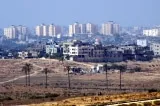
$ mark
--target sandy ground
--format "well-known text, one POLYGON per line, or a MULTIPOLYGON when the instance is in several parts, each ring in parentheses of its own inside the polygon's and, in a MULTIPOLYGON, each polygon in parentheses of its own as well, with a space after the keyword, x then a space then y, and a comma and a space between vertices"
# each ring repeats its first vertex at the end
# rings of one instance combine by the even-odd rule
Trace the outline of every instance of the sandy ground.
MULTIPOLYGON (((91 74, 86 74, 82 75, 78 74, 74 75, 71 75, 71 89, 68 91, 68 87, 67 72, 64 67, 68 65, 71 66, 77 66, 82 68, 85 70, 90 70, 90 69, 95 63, 83 63, 66 61, 64 62, 63 63, 57 60, 41 59, 33 59, 29 60, 0 60, 0 94, 8 93, 9 94, 13 93, 13 94, 17 93, 20 94, 28 92, 31 93, 48 93, 46 92, 53 93, 58 93, 63 96, 66 93, 70 92, 71 95, 76 96, 91 95, 95 95, 99 93, 107 94, 114 94, 126 92, 140 92, 147 91, 152 88, 156 89, 160 89, 160 60, 154 60, 150 62, 135 62, 131 61, 119 63, 117 64, 126 64, 128 68, 128 69, 136 67, 140 67, 142 68, 142 72, 134 72, 136 73, 126 72, 122 73, 122 90, 119 89, 119 72, 116 72, 109 70, 108 77, 108 81, 109 85, 107 90, 106 83, 105 74, 103 73, 91 74), (31 75, 31 87, 26 87, 25 84, 25 74, 21 70, 22 66, 26 63, 30 63, 32 64, 34 68, 32 70, 31 75), (41 72, 45 67, 49 68, 51 71, 51 73, 49 73, 48 83, 48 87, 49 88, 45 89, 45 75, 41 72)), ((23 100, 17 104, 28 103, 33 103, 33 101, 25 102, 23 100)), ((42 102, 46 101, 45 100, 43 101, 37 101, 37 103, 42 102)), ((11 102, 11 104, 15 104, 15 102, 11 102)))

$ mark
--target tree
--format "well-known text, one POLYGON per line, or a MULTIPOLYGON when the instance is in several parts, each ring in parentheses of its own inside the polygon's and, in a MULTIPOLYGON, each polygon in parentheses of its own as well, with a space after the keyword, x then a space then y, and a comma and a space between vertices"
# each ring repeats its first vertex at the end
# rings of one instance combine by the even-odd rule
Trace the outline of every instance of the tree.
POLYGON ((108 67, 106 63, 104 66, 103 64, 103 70, 105 71, 106 75, 106 85, 108 90, 108 67))
POLYGON ((48 73, 52 72, 47 68, 44 68, 42 72, 43 73, 44 73, 46 77, 46 81, 45 88, 47 88, 48 82, 48 73))
POLYGON ((27 72, 28 80, 28 86, 30 86, 30 73, 33 68, 33 65, 29 63, 26 63, 24 66, 27 72))
POLYGON ((71 88, 70 79, 70 73, 69 72, 71 68, 69 67, 71 66, 66 66, 66 68, 68 76, 68 88, 70 89, 71 88))
POLYGON ((124 65, 120 65, 117 67, 120 71, 120 91, 122 88, 122 72, 126 72, 125 71, 127 67, 124 65))
POLYGON ((28 82, 27 84, 28 80, 28 72, 26 66, 23 66, 22 68, 22 72, 24 72, 26 76, 26 86, 28 86, 28 82))

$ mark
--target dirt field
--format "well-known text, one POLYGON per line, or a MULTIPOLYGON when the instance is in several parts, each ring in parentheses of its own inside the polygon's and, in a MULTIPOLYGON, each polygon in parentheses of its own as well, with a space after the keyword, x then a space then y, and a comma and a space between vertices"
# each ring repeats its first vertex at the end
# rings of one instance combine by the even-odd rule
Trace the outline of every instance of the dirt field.
POLYGON ((122 90, 119 89, 119 72, 115 72, 110 70, 108 76, 109 88, 108 86, 108 90, 106 86, 105 74, 103 73, 92 74, 90 73, 82 75, 81 74, 71 75, 71 88, 69 91, 68 86, 67 73, 64 69, 64 66, 70 65, 71 66, 77 66, 82 68, 85 70, 90 70, 90 67, 97 63, 89 63, 67 62, 63 63, 57 60, 37 59, 30 60, 0 60, 0 103, 7 105, 16 104, 24 104, 39 103, 43 102, 61 100, 65 98, 72 97, 94 95, 102 95, 106 94, 106 95, 123 93, 134 92, 142 92, 147 91, 151 89, 155 89, 160 90, 160 60, 154 60, 150 62, 131 62, 131 61, 123 63, 117 63, 120 64, 126 64, 129 69, 136 67, 141 67, 142 72, 126 72, 122 73, 122 90), (26 88, 25 84, 25 74, 21 70, 22 66, 26 63, 31 63, 34 67, 31 74, 31 86, 26 88), (41 71, 46 67, 53 71, 49 72, 48 84, 48 89, 45 88, 45 75, 41 71), (47 98, 45 98, 48 93, 53 94, 58 94, 58 96, 52 95, 47 98))

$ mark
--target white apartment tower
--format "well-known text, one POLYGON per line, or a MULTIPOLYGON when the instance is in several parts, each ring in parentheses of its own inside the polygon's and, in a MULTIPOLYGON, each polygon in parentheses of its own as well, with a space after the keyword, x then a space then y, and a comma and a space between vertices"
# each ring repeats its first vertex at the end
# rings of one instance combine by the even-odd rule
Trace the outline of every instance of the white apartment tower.
POLYGON ((96 28, 97 29, 96 27, 97 26, 91 23, 87 23, 86 26, 86 32, 89 34, 93 34, 97 32, 96 28))
POLYGON ((78 22, 74 23, 73 25, 69 25, 69 35, 78 34, 80 34, 80 27, 78 22))
POLYGON ((24 26, 20 25, 18 26, 11 25, 13 26, 7 27, 9 28, 4 28, 4 34, 8 39, 12 39, 25 40, 28 33, 28 28, 24 26))
POLYGON ((77 22, 73 24, 73 34, 79 34, 80 32, 79 23, 77 22))
POLYGON ((17 27, 18 39, 21 40, 25 40, 27 35, 28 35, 28 28, 24 26, 20 25, 18 26, 17 27))
POLYGON ((73 26, 71 25, 69 25, 69 36, 72 36, 73 34, 73 26))
POLYGON ((48 29, 48 25, 44 25, 42 26, 43 28, 43 36, 48 36, 48 31, 49 33, 48 29))
POLYGON ((86 24, 79 24, 80 30, 81 35, 82 34, 86 34, 86 24))
POLYGON ((44 24, 42 24, 37 26, 36 25, 35 31, 37 36, 48 36, 48 26, 44 24))
POLYGON ((52 24, 50 25, 49 25, 48 29, 49 33, 48 31, 49 36, 55 36, 59 34, 61 34, 61 28, 62 27, 58 26, 52 24))
POLYGON ((113 34, 119 34, 120 32, 120 28, 119 24, 113 24, 113 34))
POLYGON ((35 31, 37 36, 52 36, 52 37, 57 35, 60 34, 61 34, 61 27, 59 26, 53 25, 55 24, 47 25, 44 24, 36 26, 35 31))
POLYGON ((120 28, 119 24, 114 23, 113 21, 109 21, 109 22, 102 24, 102 34, 105 35, 110 35, 119 34, 120 28))
POLYGON ((43 26, 41 25, 37 26, 36 25, 35 32, 38 37, 39 36, 43 36, 43 26))
POLYGON ((16 26, 13 25, 7 28, 4 28, 4 34, 7 38, 8 39, 15 39, 17 35, 17 33, 16 26))

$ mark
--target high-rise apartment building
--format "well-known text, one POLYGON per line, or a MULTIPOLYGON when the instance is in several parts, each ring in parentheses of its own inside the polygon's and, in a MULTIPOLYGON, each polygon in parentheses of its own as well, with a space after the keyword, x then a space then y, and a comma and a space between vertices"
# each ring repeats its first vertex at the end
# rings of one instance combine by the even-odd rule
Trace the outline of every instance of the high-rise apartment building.
POLYGON ((86 33, 91 34, 95 34, 97 31, 98 33, 96 25, 91 23, 87 23, 86 26, 86 33))
POLYGON ((81 35, 82 34, 86 34, 86 24, 79 24, 80 30, 81 35))
POLYGON ((109 21, 109 22, 102 24, 102 34, 105 35, 110 35, 119 34, 120 28, 119 24, 114 23, 113 21, 109 21))
POLYGON ((39 36, 43 36, 43 24, 41 25, 36 26, 35 31, 36 35, 39 36))
POLYGON ((61 34, 61 28, 62 27, 58 26, 52 24, 50 25, 49 25, 48 29, 49 27, 48 32, 49 30, 48 34, 49 32, 49 36, 55 36, 59 34, 61 34))
POLYGON ((17 26, 11 25, 13 26, 7 27, 9 28, 4 28, 4 34, 8 39, 12 39, 25 40, 27 35, 28 35, 28 28, 24 26, 21 25, 17 26))
POLYGON ((17 29, 18 39, 21 40, 25 40, 27 35, 28 35, 28 28, 24 26, 20 25, 16 27, 18 28, 17 29))
POLYGON ((41 24, 43 25, 40 25, 36 26, 35 31, 37 36, 53 36, 51 37, 58 35, 56 34, 61 34, 61 27, 53 24, 49 25, 41 24))
POLYGON ((97 31, 97 26, 94 24, 90 23, 84 24, 80 24, 77 22, 72 25, 69 25, 69 35, 78 34, 94 34, 99 31, 97 31))
POLYGON ((113 34, 119 34, 120 32, 120 28, 119 24, 115 24, 117 23, 113 24, 113 34))
POLYGON ((69 25, 69 35, 78 34, 80 34, 80 24, 77 22, 72 25, 69 25))
POLYGON ((4 34, 7 38, 8 39, 16 39, 17 33, 16 28, 17 27, 13 25, 7 28, 4 28, 4 34))
POLYGON ((48 36, 49 35, 48 32, 49 32, 48 29, 48 25, 44 25, 42 26, 43 28, 43 36, 48 36))

